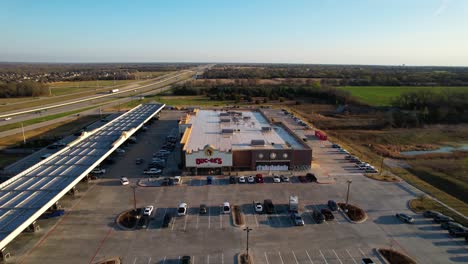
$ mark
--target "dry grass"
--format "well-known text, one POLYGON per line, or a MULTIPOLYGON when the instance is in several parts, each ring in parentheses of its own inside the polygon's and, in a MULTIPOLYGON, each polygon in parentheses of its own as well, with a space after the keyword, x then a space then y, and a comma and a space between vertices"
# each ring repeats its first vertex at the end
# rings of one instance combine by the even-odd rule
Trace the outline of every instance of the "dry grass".
POLYGON ((379 253, 387 260, 389 264, 417 264, 417 262, 408 256, 404 254, 393 249, 378 249, 379 253))
POLYGON ((385 174, 383 175, 376 173, 371 173, 373 174, 366 173, 365 176, 372 179, 387 182, 399 182, 400 180, 400 179, 394 176, 385 174))
POLYGON ((423 195, 415 199, 410 200, 408 204, 410 208, 414 211, 418 213, 422 213, 425 211, 430 210, 434 210, 443 213, 443 214, 451 217, 458 222, 464 225, 464 226, 468 226, 468 220, 464 218, 459 216, 459 215, 448 209, 438 202, 429 197, 425 195, 423 195))

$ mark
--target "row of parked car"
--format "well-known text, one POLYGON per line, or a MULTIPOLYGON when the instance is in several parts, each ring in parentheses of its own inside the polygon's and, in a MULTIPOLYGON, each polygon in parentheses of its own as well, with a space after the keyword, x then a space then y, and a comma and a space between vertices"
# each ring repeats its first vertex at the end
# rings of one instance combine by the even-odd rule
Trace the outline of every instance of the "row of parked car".
POLYGON ((468 240, 468 228, 454 221, 454 219, 439 212, 435 211, 424 211, 423 216, 427 218, 432 218, 435 223, 441 224, 441 228, 448 230, 449 234, 454 237, 464 237, 467 242, 468 240))
MULTIPOLYGON (((166 140, 161 149, 157 152, 153 153, 151 163, 148 164, 148 168, 142 173, 149 175, 161 175, 163 170, 166 166, 168 157, 175 148, 176 147, 177 137, 172 135, 166 137, 166 140)), ((137 159, 136 163, 140 164, 142 163, 142 159, 137 159)))
MULTIPOLYGON (((261 174, 256 174, 255 176, 251 175, 252 176, 230 176, 229 180, 230 184, 234 184, 239 183, 241 184, 246 183, 264 183, 264 176, 261 174)), ((286 175, 283 175, 273 174, 272 178, 274 183, 280 183, 284 182, 285 183, 290 182, 290 177, 286 175)), ((304 176, 298 176, 299 181, 302 182, 316 182, 317 180, 314 174, 312 173, 308 173, 304 176)), ((207 180, 209 185, 210 183, 211 185, 212 176, 208 176, 207 180)))
POLYGON ((377 173, 378 171, 375 167, 368 163, 362 161, 358 158, 352 155, 345 149, 340 146, 340 145, 333 143, 332 146, 332 148, 337 149, 339 153, 345 154, 345 159, 349 161, 350 162, 355 163, 355 167, 367 173, 377 173))
POLYGON ((304 122, 304 121, 297 117, 292 113, 291 113, 285 109, 282 109, 283 113, 294 120, 295 121, 300 125, 304 127, 308 127, 307 123, 304 122))

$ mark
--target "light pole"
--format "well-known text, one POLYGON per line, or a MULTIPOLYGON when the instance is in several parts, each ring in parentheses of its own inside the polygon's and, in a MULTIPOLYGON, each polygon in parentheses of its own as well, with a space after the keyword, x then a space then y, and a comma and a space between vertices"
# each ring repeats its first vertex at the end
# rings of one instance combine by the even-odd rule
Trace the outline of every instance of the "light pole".
POLYGON ((247 238, 246 243, 246 248, 247 258, 249 255, 249 232, 253 230, 252 229, 248 227, 246 227, 246 228, 242 230, 246 231, 247 238))
POLYGON ((348 210, 348 204, 349 198, 350 186, 352 182, 352 180, 347 180, 348 187, 347 188, 346 203, 345 212, 349 211, 348 210))

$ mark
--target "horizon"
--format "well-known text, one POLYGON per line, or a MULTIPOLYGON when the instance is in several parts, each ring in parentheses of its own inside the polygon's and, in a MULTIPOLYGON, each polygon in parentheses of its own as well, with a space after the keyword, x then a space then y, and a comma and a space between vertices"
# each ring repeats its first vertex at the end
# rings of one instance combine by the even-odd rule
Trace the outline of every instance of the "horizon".
POLYGON ((180 63, 340 65, 430 67, 468 67, 468 38, 464 27, 468 22, 468 1, 456 0, 405 1, 399 0, 388 3, 377 3, 367 0, 360 0, 352 3, 336 0, 323 3, 312 3, 301 0, 286 3, 279 1, 243 1, 232 3, 221 3, 212 0, 184 3, 160 3, 142 0, 138 5, 124 1, 76 2, 35 1, 26 0, 3 3, 0 12, 0 22, 5 41, 0 44, 0 62, 8 63, 180 63))

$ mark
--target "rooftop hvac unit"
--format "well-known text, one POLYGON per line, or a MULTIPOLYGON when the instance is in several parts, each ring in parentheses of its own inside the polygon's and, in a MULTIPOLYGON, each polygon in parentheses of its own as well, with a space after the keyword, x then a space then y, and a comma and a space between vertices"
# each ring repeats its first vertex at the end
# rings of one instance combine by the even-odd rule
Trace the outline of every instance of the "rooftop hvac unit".
POLYGON ((225 112, 222 112, 218 115, 221 116, 229 116, 229 113, 225 112))
POLYGON ((271 132, 272 128, 271 130, 271 127, 262 127, 261 130, 263 132, 271 132))
POLYGON ((229 123, 231 120, 228 118, 221 118, 220 121, 222 123, 229 123))
POLYGON ((221 133, 224 134, 233 134, 234 132, 234 130, 232 129, 222 129, 221 133))
POLYGON ((265 141, 261 139, 257 139, 259 140, 251 140, 251 146, 263 146, 265 145, 265 141))

